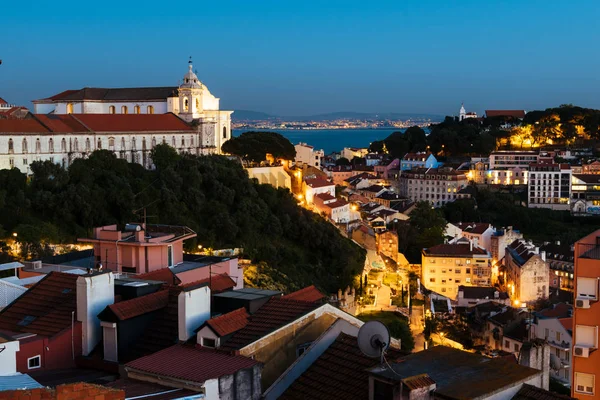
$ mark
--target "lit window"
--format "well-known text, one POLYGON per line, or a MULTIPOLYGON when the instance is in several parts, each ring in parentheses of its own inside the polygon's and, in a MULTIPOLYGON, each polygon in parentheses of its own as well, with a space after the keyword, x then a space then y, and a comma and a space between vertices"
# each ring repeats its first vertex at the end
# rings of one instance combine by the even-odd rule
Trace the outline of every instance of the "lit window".
POLYGON ((28 367, 28 369, 36 369, 41 367, 41 356, 39 355, 27 359, 28 367))
POLYGON ((140 114, 140 106, 136 105, 135 107, 134 105, 134 113, 136 114, 140 114))
POLYGON ((73 104, 68 102, 67 107, 66 113, 68 114, 72 114, 73 112, 73 104))
POLYGON ((595 392, 595 375, 583 373, 575 372, 575 391, 579 393, 592 394, 592 396, 595 392))
POLYGON ((115 106, 111 105, 110 107, 109 105, 109 114, 114 114, 116 113, 116 109, 115 106))
POLYGON ((122 106, 121 109, 121 114, 128 114, 128 107, 126 106, 122 106))
POLYGON ((154 114, 154 107, 150 105, 148 106, 147 107, 147 114, 154 114))

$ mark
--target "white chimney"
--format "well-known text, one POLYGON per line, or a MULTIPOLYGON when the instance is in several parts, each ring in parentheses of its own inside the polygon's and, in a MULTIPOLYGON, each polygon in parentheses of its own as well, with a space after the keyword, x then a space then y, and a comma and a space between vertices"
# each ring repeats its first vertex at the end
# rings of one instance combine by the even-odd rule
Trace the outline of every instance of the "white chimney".
POLYGON ((210 318, 211 300, 211 292, 209 286, 204 286, 195 289, 181 292, 178 297, 178 329, 180 341, 186 341, 195 334, 194 331, 210 318))
POLYGON ((499 299, 499 291, 495 291, 494 293, 494 297, 495 299, 499 299))
POLYGON ((85 356, 89 355, 96 346, 102 339, 102 329, 97 315, 109 305, 114 303, 114 275, 110 272, 106 272, 80 276, 77 280, 76 285, 77 313, 77 320, 82 322, 82 354, 85 356))
POLYGON ((478 247, 478 238, 473 238, 474 246, 477 247, 478 247))
POLYGON ((546 260, 546 253, 545 251, 541 251, 540 254, 541 259, 545 262, 546 260))
POLYGON ((470 248, 471 253, 473 250, 473 241, 471 240, 469 240, 470 248))

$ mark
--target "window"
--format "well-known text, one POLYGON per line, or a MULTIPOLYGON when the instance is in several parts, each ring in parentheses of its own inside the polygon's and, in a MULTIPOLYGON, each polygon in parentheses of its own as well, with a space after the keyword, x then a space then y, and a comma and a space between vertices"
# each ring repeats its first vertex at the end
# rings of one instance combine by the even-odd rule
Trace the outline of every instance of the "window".
POLYGON ((595 394, 595 375, 576 372, 575 375, 575 392, 582 393, 591 394, 595 394))
POLYGON ((72 103, 68 103, 66 109, 66 113, 68 114, 72 114, 73 112, 73 105, 72 103))
POLYGON ((89 138, 86 138, 85 147, 85 151, 88 152, 91 150, 91 143, 89 138))
POLYGON ((185 139, 183 135, 181 138, 181 147, 185 147, 185 139))
POLYGON ((206 347, 215 348, 216 346, 216 340, 214 339, 202 337, 202 346, 206 347))
POLYGON ((134 136, 131 140, 131 150, 134 151, 136 150, 136 139, 134 136))
POLYGON ((455 279, 455 283, 459 284, 460 282, 461 284, 461 280, 459 279, 455 279))
POLYGON ((313 342, 308 342, 298 345, 296 348, 296 357, 299 357, 306 352, 306 351, 310 346, 312 343, 313 342))
POLYGON ((67 150, 66 140, 64 137, 61 141, 61 152, 66 152, 67 150))
POLYGON ((113 149, 115 145, 115 138, 113 137, 109 137, 108 142, 108 144, 109 148, 113 149))
POLYGON ((172 245, 168 245, 167 250, 167 265, 168 267, 172 267, 173 265, 173 247, 172 245))
POLYGON ((121 109, 121 114, 128 114, 128 107, 126 106, 122 106, 121 109))
POLYGON ((446 269, 442 269, 441 271, 442 273, 446 273, 448 271, 446 269))
POLYGON ((546 340, 549 338, 549 330, 547 327, 544 332, 545 332, 545 336, 544 336, 546 340))
POLYGON ((40 153, 41 151, 41 143, 39 138, 37 139, 36 140, 35 149, 36 153, 40 153))
POLYGON ((461 272, 460 268, 456 268, 455 271, 456 274, 460 274, 461 272))
POLYGON ((577 280, 577 298, 597 299, 598 289, 598 281, 596 278, 592 278, 578 277, 577 280))
POLYGON ((14 152, 14 145, 13 140, 11 137, 8 142, 8 153, 11 154, 14 152))
POLYGON ((154 114, 154 107, 150 105, 148 106, 147 107, 147 114, 154 114))
POLYGON ((55 152, 54 151, 54 145, 53 140, 54 139, 50 138, 48 144, 50 154, 51 153, 55 152))
POLYGON ((516 352, 519 351, 519 345, 516 343, 515 342, 513 349, 514 347, 514 351, 516 352))
POLYGON ((39 355, 27 359, 28 367, 28 369, 36 369, 41 367, 41 356, 39 355))
POLYGON ((100 137, 97 142, 97 149, 102 149, 102 140, 100 137))
POLYGON ((198 98, 196 98, 195 103, 196 111, 200 110, 200 103, 198 98))
POLYGON ((9 161, 10 168, 14 168, 14 159, 15 158, 11 157, 10 156, 9 161))
POLYGON ((153 137, 151 142, 151 146, 153 149, 156 145, 156 139, 157 138, 153 137))
POLYGON ((471 260, 467 259, 466 262, 467 265, 471 264, 471 260))
POLYGON ((73 148, 75 152, 76 152, 80 151, 78 149, 78 140, 79 139, 75 138, 73 144, 73 148))
POLYGON ((430 278, 429 282, 430 281, 432 283, 436 282, 435 281, 435 278, 430 278))
POLYGON ((112 106, 109 106, 109 114, 114 114, 116 113, 116 109, 114 105, 110 105, 112 106))
POLYGON ((504 345, 505 348, 510 348, 510 344, 508 340, 505 340, 504 345))
POLYGON ((27 158, 24 158, 23 161, 23 165, 28 165, 28 161, 27 158))
POLYGON ((194 137, 192 136, 190 136, 190 146, 194 146, 194 137))
POLYGON ((560 332, 556 332, 556 341, 559 342, 560 342, 561 338, 561 336, 560 332))
POLYGON ((136 105, 135 107, 134 105, 134 113, 136 114, 140 114, 140 106, 136 105))
POLYGON ((121 143, 121 150, 125 150, 126 146, 125 142, 125 138, 123 137, 122 136, 121 143))
POLYGON ((189 110, 189 101, 187 97, 185 98, 184 99, 184 112, 188 112, 189 110))
POLYGON ((470 274, 471 273, 471 269, 470 268, 466 268, 466 274, 470 274))
POLYGON ((442 288, 441 291, 442 292, 446 292, 446 288, 442 288))
POLYGON ((471 283, 471 279, 472 278, 468 277, 466 278, 465 279, 466 284, 467 283, 471 283))
POLYGON ((172 147, 176 147, 176 140, 175 136, 172 136, 172 138, 171 143, 172 147))
POLYGON ((227 127, 223 127, 223 139, 227 139, 227 127))
POLYGON ((24 138, 22 142, 22 152, 23 154, 27 154, 28 153, 27 144, 27 139, 24 138))
POLYGON ((576 345, 586 346, 592 348, 597 348, 597 326, 576 325, 575 338, 576 336, 576 345))
POLYGON ((560 358, 560 354, 561 352, 559 348, 557 348, 556 347, 555 352, 556 357, 560 358))

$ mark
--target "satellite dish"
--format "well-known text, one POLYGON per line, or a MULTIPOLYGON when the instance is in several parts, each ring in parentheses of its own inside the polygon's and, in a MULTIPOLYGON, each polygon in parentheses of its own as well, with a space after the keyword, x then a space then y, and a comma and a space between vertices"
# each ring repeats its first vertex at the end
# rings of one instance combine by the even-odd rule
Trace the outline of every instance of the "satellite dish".
POLYGON ((551 368, 555 371, 559 371, 562 366, 562 364, 559 358, 554 354, 550 354, 550 368, 551 368))
POLYGON ((382 357, 384 352, 389 347, 390 341, 390 334, 388 328, 382 323, 378 321, 369 321, 362 325, 362 326, 359 330, 357 339, 360 350, 367 356, 373 358, 382 357))

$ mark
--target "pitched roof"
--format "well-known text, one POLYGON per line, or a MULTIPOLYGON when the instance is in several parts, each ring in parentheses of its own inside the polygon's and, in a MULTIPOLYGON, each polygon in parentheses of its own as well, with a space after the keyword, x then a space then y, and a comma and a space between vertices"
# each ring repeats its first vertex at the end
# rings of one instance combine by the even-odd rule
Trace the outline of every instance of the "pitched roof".
POLYGON ((216 334, 222 337, 233 333, 243 328, 247 325, 249 319, 249 315, 244 307, 238 309, 214 318, 209 319, 206 323, 216 334))
POLYGON ((232 289, 236 286, 236 282, 227 274, 219 274, 200 280, 191 282, 187 282, 182 285, 183 288, 189 288, 197 286, 206 285, 211 289, 211 293, 219 293, 228 290, 232 289))
POLYGON ((411 390, 428 387, 435 384, 435 380, 434 382, 427 374, 422 374, 411 377, 402 379, 402 383, 403 383, 411 390))
POLYGON ((529 245, 524 241, 520 239, 517 239, 507 246, 508 251, 513 259, 519 266, 523 266, 529 259, 536 255, 532 250, 530 245, 529 245))
POLYGON ((69 114, 74 118, 81 122, 91 130, 97 132, 134 132, 157 131, 194 131, 194 129, 184 121, 172 113, 164 114, 69 114))
POLYGON ((497 314, 489 318, 490 321, 499 325, 504 325, 514 321, 518 319, 518 315, 520 314, 521 310, 510 307, 508 307, 505 311, 497 314))
POLYGON ((8 102, 4 100, 4 99, 0 97, 0 105, 8 104, 8 102))
POLYGON ((523 384, 520 390, 513 396, 511 400, 565 400, 574 399, 569 396, 563 395, 536 387, 532 386, 528 384, 523 384))
POLYGON ((334 200, 337 198, 328 193, 319 193, 314 196, 324 201, 334 200))
POLYGON ((429 248, 423 249, 424 254, 429 255, 446 256, 469 255, 480 255, 484 256, 488 255, 487 251, 474 245, 471 250, 470 244, 461 244, 442 244, 434 246, 429 248))
POLYGON ((306 185, 310 186, 312 188, 317 188, 330 186, 334 186, 334 184, 324 179, 320 178, 314 178, 310 179, 306 179, 305 181, 306 185))
POLYGON ((273 297, 269 301, 259 308, 257 312, 252 315, 248 324, 243 328, 235 333, 222 347, 223 349, 234 350, 240 349, 252 343, 275 330, 297 319, 301 316, 319 307, 319 304, 313 302, 293 300, 289 298, 273 297))
POLYGON ((585 183, 600 183, 600 175, 596 174, 573 174, 573 178, 577 178, 585 183))
POLYGON ((85 100, 108 101, 143 100, 165 100, 169 97, 177 96, 178 87, 149 87, 127 88, 96 88, 86 87, 78 90, 67 90, 44 99, 34 101, 34 103, 40 101, 80 101, 85 100))
POLYGON ((169 294, 169 290, 158 290, 160 291, 128 300, 115 303, 107 306, 108 309, 121 321, 133 318, 145 314, 159 310, 167 306, 169 294))
POLYGON ((0 328, 11 332, 34 333, 39 335, 52 336, 71 326, 72 320, 72 312, 76 310, 76 281, 80 275, 57 272, 51 272, 5 308, 0 311, 0 328))
POLYGON ((566 330, 572 332, 573 326, 573 318, 571 317, 567 318, 562 318, 558 319, 558 320, 565 329, 566 330))
POLYGON ((287 299, 312 302, 317 302, 327 297, 322 293, 313 285, 309 286, 289 294, 283 296, 283 298, 287 299))
POLYGON ((492 227, 489 223, 483 223, 469 222, 471 223, 464 222, 460 222, 455 224, 455 225, 463 231, 466 232, 474 234, 482 234, 486 231, 492 227))
POLYGON ((136 275, 135 279, 161 281, 170 284, 178 285, 182 281, 174 274, 170 268, 162 268, 154 271, 136 275))
POLYGON ((508 299, 508 293, 504 292, 500 292, 494 287, 485 287, 469 286, 465 286, 461 285, 458 289, 459 292, 463 292, 463 298, 468 299, 495 299, 495 292, 499 292, 499 299, 508 299))
POLYGON ((492 117, 506 116, 510 117, 519 118, 521 119, 525 117, 526 112, 523 110, 485 110, 485 114, 487 118, 492 117))
MULTIPOLYGON (((312 363, 308 369, 297 378, 279 398, 281 400, 294 400, 315 399, 326 400, 349 399, 369 399, 369 374, 367 369, 379 365, 379 360, 367 357, 359 349, 356 337, 351 336, 341 332, 336 339, 318 359, 312 363)), ((388 360, 392 362, 403 354, 399 350, 389 349, 387 353, 388 360)))
POLYGON ((200 383, 226 375, 231 375, 240 370, 253 367, 258 362, 246 357, 228 354, 220 351, 199 346, 179 345, 174 345, 150 355, 135 360, 126 364, 126 369, 144 372, 155 376, 175 378, 181 380, 200 383))
POLYGON ((566 318, 571 316, 573 309, 571 305, 564 303, 559 303, 550 308, 539 311, 537 314, 538 316, 548 318, 566 318))
POLYGON ((47 133, 51 131, 43 125, 38 121, 34 119, 0 119, 0 133, 47 133))

